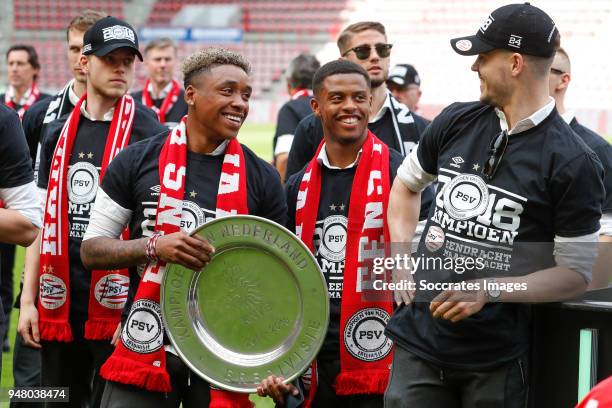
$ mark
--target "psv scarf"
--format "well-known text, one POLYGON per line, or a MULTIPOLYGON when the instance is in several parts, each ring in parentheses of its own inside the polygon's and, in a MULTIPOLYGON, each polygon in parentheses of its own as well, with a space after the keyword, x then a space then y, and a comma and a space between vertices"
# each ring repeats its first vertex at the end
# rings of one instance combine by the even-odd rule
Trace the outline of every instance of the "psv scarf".
MULTIPOLYGON (((68 250, 68 215, 67 172, 81 114, 81 107, 86 98, 85 93, 77 104, 64 125, 57 143, 52 161, 46 199, 40 256, 39 282, 40 286, 38 308, 40 316, 39 325, 41 338, 50 341, 71 342, 73 338, 69 321, 70 299, 70 266, 68 250)), ((126 300, 129 277, 127 269, 107 271, 96 270, 92 271, 88 316, 85 328, 85 339, 110 339, 119 323, 122 310, 126 300)), ((100 176, 101 180, 109 163, 129 142, 135 111, 134 99, 127 95, 117 101, 105 147, 100 176)))
MULTIPOLYGON (((354 344, 349 343, 354 337, 351 330, 370 317, 388 319, 392 311, 392 303, 390 295, 387 301, 382 300, 379 293, 375 301, 363 300, 365 286, 361 268, 368 268, 370 257, 361 250, 380 248, 384 242, 389 243, 389 237, 386 220, 388 198, 390 190, 389 161, 389 148, 369 131, 357 167, 351 189, 345 256, 344 278, 341 305, 340 339, 341 349, 340 356, 341 370, 335 381, 337 395, 368 394, 383 394, 387 385, 392 357, 390 341, 383 336, 377 346, 378 356, 374 353, 366 359, 357 358, 354 344)), ((324 144, 323 140, 314 157, 309 164, 302 179, 299 190, 296 208, 296 233, 309 248, 315 254, 313 238, 321 190, 321 170, 317 158, 324 144)), ((313 364, 311 390, 306 406, 310 406, 316 390, 316 364, 313 364)))
MULTIPOLYGON (((150 391, 161 392, 171 392, 171 380, 166 370, 165 351, 163 345, 164 330, 160 305, 160 287, 165 269, 165 262, 157 261, 146 265, 145 269, 126 323, 122 331, 121 339, 111 356, 101 368, 101 376, 108 380, 140 387, 150 391), (155 336, 144 337, 139 331, 137 323, 132 328, 132 322, 137 320, 153 323, 155 336)), ((186 115, 168 136, 161 150, 159 158, 160 192, 157 207, 155 230, 165 235, 180 231, 180 225, 184 194, 187 162, 187 152, 186 115)), ((234 214, 248 214, 246 180, 246 167, 242 147, 236 139, 231 139, 227 145, 223 161, 217 196, 216 217, 234 214)), ((237 394, 219 390, 211 390, 211 407, 228 408, 251 407, 247 394, 237 394)))
MULTIPOLYGON (((33 82, 32 86, 29 90, 29 94, 25 104, 20 107, 17 111, 20 119, 23 119, 23 114, 24 116, 26 110, 38 100, 40 95, 40 91, 36 82, 33 82)), ((13 101, 14 93, 14 88, 10 86, 5 94, 4 104, 7 106, 15 111, 16 105, 13 101)))
POLYGON ((170 90, 164 99, 161 106, 159 108, 155 106, 149 91, 150 82, 149 78, 145 83, 144 88, 142 94, 142 103, 146 106, 150 108, 155 111, 158 116, 160 123, 164 124, 166 121, 166 115, 172 108, 174 104, 177 100, 180 94, 180 86, 178 82, 174 79, 172 79, 172 85, 170 90))
POLYGON ((311 90, 303 88, 299 88, 298 90, 297 88, 291 96, 291 100, 295 100, 301 97, 306 96, 312 96, 313 94, 311 90))
POLYGON ((76 80, 72 79, 65 85, 63 89, 54 96, 49 105, 44 117, 43 124, 47 124, 59 118, 65 114, 70 112, 73 108, 69 95, 70 94, 70 90, 75 81, 76 80))

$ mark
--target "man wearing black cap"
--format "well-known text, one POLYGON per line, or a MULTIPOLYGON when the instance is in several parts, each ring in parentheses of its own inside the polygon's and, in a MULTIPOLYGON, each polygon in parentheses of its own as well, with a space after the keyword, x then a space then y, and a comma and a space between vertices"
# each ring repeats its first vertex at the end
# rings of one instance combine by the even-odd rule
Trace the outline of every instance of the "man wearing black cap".
POLYGON ((389 73, 389 77, 387 81, 387 87, 395 98, 409 108, 412 113, 418 111, 418 104, 422 94, 420 87, 421 83, 420 77, 414 66, 407 64, 398 64, 391 69, 389 73))
POLYGON ((122 309, 127 298, 129 278, 126 270, 86 270, 80 259, 80 246, 98 190, 98 186, 108 165, 120 150, 127 145, 164 131, 154 113, 126 94, 133 80, 136 55, 141 60, 136 33, 129 24, 110 16, 99 20, 85 32, 83 39, 83 54, 79 60, 87 79, 86 93, 79 99, 71 113, 54 121, 47 126, 41 147, 38 186, 46 198, 44 219, 39 258, 29 258, 24 279, 23 297, 20 322, 20 332, 26 344, 41 349, 42 371, 42 386, 70 386, 70 404, 76 407, 85 404, 98 407, 104 385, 98 374, 100 366, 113 351, 110 341, 118 326, 122 309), (38 294, 38 308, 33 303, 38 294))
POLYGON ((541 10, 528 4, 512 4, 493 11, 475 35, 452 40, 451 45, 461 55, 478 55, 471 69, 480 77, 480 102, 450 104, 427 128, 419 145, 404 161, 392 188, 388 212, 391 240, 397 243, 410 241, 417 221, 419 192, 434 179, 438 181, 436 200, 432 206, 417 254, 430 266, 401 277, 416 283, 416 291, 395 292, 401 300, 385 331, 396 344, 390 382, 385 395, 385 407, 525 407, 527 398, 530 303, 558 301, 576 297, 585 291, 591 276, 604 193, 601 164, 593 154, 576 136, 556 111, 553 99, 548 96, 548 76, 559 41, 558 31, 552 19, 541 10), (459 269, 459 260, 466 267, 470 260, 473 267, 459 269), (437 259, 450 266, 442 268, 437 259))

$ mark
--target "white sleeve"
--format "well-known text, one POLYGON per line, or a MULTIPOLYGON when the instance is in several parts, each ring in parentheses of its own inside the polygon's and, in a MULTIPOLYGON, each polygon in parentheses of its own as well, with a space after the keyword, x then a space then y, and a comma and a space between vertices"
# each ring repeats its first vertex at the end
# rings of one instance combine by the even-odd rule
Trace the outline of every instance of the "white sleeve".
POLYGON ((274 156, 285 153, 289 153, 291 148, 294 137, 294 135, 292 134, 283 134, 278 137, 277 140, 276 146, 274 152, 274 156))
POLYGON ((437 179, 437 176, 427 173, 422 167, 419 161, 417 154, 418 147, 415 147, 406 157, 397 171, 397 177, 411 190, 415 192, 422 192, 426 187, 437 179))
POLYGON ((114 201, 99 187, 94 206, 91 213, 88 227, 83 237, 83 241, 93 238, 98 237, 118 238, 130 220, 132 215, 132 211, 122 207, 114 201))
POLYGON ((586 282, 590 283, 592 279, 592 269, 597 257, 597 247, 599 231, 591 234, 575 237, 567 237, 555 236, 554 241, 554 256, 557 265, 566 267, 582 275, 586 282))
POLYGON ((599 234, 601 235, 612 236, 612 213, 604 213, 601 218, 600 221, 601 228, 599 234))
POLYGON ((43 212, 37 192, 37 188, 35 182, 31 182, 17 187, 5 188, 0 188, 0 198, 5 202, 5 208, 17 211, 30 220, 32 224, 39 228, 42 228, 42 214, 43 212))

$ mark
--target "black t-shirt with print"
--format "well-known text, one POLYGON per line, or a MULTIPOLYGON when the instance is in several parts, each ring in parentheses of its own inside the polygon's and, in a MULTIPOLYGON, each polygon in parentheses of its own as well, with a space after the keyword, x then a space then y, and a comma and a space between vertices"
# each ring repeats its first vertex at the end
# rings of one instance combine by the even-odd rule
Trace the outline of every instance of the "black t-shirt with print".
MULTIPOLYGON (((536 127, 510 136, 507 148, 494 178, 488 182, 481 172, 488 157, 489 144, 500 132, 500 122, 493 107, 475 102, 453 104, 445 109, 432 123, 423 135, 417 154, 422 167, 425 171, 438 177, 438 188, 418 250, 418 257, 448 259, 467 255, 484 260, 485 268, 480 272, 474 269, 461 275, 453 270, 431 268, 416 272, 415 279, 418 288, 421 281, 445 280, 456 282, 480 277, 522 275, 555 266, 551 244, 543 248, 543 243, 552 243, 555 236, 576 237, 596 232, 599 228, 603 195, 601 165, 591 150, 576 136, 555 110, 536 127)), ((519 357, 527 351, 529 342, 530 308, 527 304, 505 303, 487 303, 481 311, 457 323, 433 318, 429 308, 429 302, 421 297, 424 292, 416 292, 420 300, 397 309, 387 327, 387 333, 398 345, 439 366, 462 369, 487 369, 519 357)))
POLYGON ((0 188, 11 188, 20 186, 29 183, 33 180, 33 176, 30 157, 26 141, 20 121, 16 112, 1 103, 0 105, 0 188))
MULTIPOLYGON (((368 124, 368 129, 389 147, 399 152, 401 151, 394 123, 394 116, 400 132, 407 140, 404 147, 407 154, 418 144, 422 133, 430 122, 426 119, 414 113, 409 111, 407 107, 391 97, 394 109, 393 114, 388 108, 379 120, 368 124)), ((294 138, 287 164, 286 179, 302 169, 313 157, 323 137, 323 127, 320 119, 312 113, 303 119, 295 130, 294 138)), ((421 194, 421 210, 420 219, 425 219, 434 196, 433 187, 429 187, 421 194)))
POLYGON ((312 113, 310 102, 312 98, 312 96, 305 95, 291 100, 285 103, 278 112, 276 129, 273 141, 273 153, 275 150, 279 136, 290 134, 293 135, 300 121, 307 116, 312 113))
MULTIPOLYGON (((102 184, 103 191, 118 205, 133 212, 129 222, 130 238, 135 239, 153 235, 160 188, 159 166, 158 159, 168 131, 154 138, 130 146, 120 153, 109 166, 102 184)), ((224 155, 209 155, 199 154, 188 151, 181 229, 189 232, 208 221, 215 219, 216 200, 224 155)), ((247 204, 250 214, 262 217, 284 225, 286 221, 286 202, 278 174, 272 166, 258 157, 249 149, 243 145, 246 166, 247 188, 247 204)), ((123 316, 126 319, 137 288, 144 265, 130 269, 130 292, 123 316)))
POLYGON ((602 209, 603 214, 612 212, 612 146, 602 137, 588 128, 582 125, 574 118, 569 124, 572 129, 596 154, 600 161, 604 169, 604 185, 606 193, 606 197, 602 209))
MULTIPOLYGON (((317 358, 327 360, 339 360, 340 348, 339 340, 342 286, 344 278, 344 267, 346 236, 351 191, 354 177, 357 166, 345 169, 331 169, 321 164, 322 171, 320 199, 313 239, 315 248, 315 257, 326 279, 330 301, 330 314, 329 325, 323 345, 317 358)), ((295 233, 295 217, 297 197, 301 181, 306 169, 301 170, 287 181, 286 188, 288 211, 287 228, 295 233)), ((390 149, 390 186, 396 175, 397 168, 401 165, 403 158, 398 152, 390 149)))
MULTIPOLYGON (((99 184, 99 177, 104 151, 107 136, 111 125, 111 121, 92 121, 81 115, 67 172, 69 240, 70 280, 70 321, 81 322, 87 319, 91 272, 83 266, 80 255, 80 249, 83 236, 89 223, 90 214, 94 203, 99 184)), ((52 159, 59 135, 68 115, 50 123, 43 138, 40 156, 40 165, 37 184, 41 188, 47 188, 52 159)), ((131 144, 168 130, 159 123, 155 115, 151 110, 136 102, 136 108, 130 140, 131 144)))
MULTIPOLYGON (((184 99, 184 90, 181 89, 176 102, 174 103, 172 107, 166 114, 164 125, 170 128, 174 127, 175 125, 179 123, 183 116, 187 114, 188 107, 184 99)), ((133 98, 139 102, 142 102, 142 90, 131 94, 133 98)), ((152 99, 153 104, 159 109, 162 105, 165 98, 161 98, 157 99, 152 99)))

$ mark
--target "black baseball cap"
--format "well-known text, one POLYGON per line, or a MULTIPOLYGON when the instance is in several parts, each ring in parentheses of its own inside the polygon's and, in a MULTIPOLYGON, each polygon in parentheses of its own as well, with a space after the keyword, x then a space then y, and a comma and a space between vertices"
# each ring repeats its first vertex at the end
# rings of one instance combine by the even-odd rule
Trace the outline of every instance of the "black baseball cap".
POLYGON ((540 9, 527 3, 522 4, 512 4, 501 7, 493 11, 481 26, 476 35, 457 38, 451 40, 451 45, 456 52, 462 55, 475 55, 497 49, 506 49, 523 54, 541 57, 551 57, 556 53, 554 42, 558 32, 553 19, 540 9))
POLYGON ((419 75, 414 66, 407 64, 398 64, 390 70, 388 79, 388 83, 392 83, 400 87, 404 87, 413 84, 420 86, 421 82, 419 75))
POLYGON ((108 16, 99 20, 85 32, 83 39, 84 43, 83 50, 83 55, 88 55, 103 56, 118 48, 132 48, 141 62, 143 59, 138 46, 138 38, 134 29, 127 23, 112 16, 108 16))

